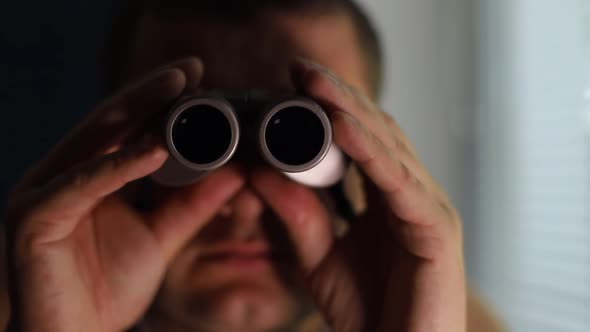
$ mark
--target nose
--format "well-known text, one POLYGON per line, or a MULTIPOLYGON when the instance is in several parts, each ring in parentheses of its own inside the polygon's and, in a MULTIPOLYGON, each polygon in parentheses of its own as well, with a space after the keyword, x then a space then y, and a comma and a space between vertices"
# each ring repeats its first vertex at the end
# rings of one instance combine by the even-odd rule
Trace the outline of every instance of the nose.
POLYGON ((250 242, 265 241, 266 237, 263 230, 262 217, 266 207, 257 195, 249 187, 244 187, 241 191, 236 194, 219 212, 217 216, 202 230, 200 236, 203 240, 208 241, 250 242))

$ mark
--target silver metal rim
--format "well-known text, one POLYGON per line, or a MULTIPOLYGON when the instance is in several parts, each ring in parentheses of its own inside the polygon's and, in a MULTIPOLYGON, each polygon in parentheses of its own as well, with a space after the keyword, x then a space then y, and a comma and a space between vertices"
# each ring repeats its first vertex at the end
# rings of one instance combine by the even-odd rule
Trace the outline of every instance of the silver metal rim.
POLYGON ((239 142, 240 134, 239 122, 232 106, 227 100, 219 98, 201 98, 197 97, 182 102, 177 106, 173 110, 169 117, 166 127, 166 144, 172 156, 181 164, 191 169, 198 171, 208 171, 219 167, 228 162, 236 151, 239 142), (186 159, 179 153, 174 144, 172 137, 173 126, 180 114, 189 108, 197 105, 207 105, 216 108, 225 115, 230 125, 232 135, 228 149, 221 157, 214 161, 206 164, 196 164, 186 159))
POLYGON ((259 134, 259 146, 265 159, 272 165, 285 172, 294 173, 306 171, 314 167, 322 161, 327 154, 332 142, 332 129, 330 121, 323 109, 315 102, 309 99, 298 97, 300 98, 286 100, 275 105, 266 113, 260 125, 259 134), (320 120, 324 128, 324 141, 321 150, 315 158, 305 164, 299 165, 292 165, 286 164, 280 161, 273 156, 269 149, 265 139, 266 128, 273 115, 282 110, 289 107, 300 107, 305 108, 314 113, 320 120))

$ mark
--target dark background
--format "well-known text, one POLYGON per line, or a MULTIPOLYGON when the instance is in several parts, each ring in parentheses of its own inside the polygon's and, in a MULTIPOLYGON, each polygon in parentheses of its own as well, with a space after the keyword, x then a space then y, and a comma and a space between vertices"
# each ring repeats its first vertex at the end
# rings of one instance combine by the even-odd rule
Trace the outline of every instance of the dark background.
POLYGON ((4 3, 0 12, 0 154, 0 202, 4 205, 7 191, 29 166, 39 159, 65 134, 68 129, 98 102, 103 94, 100 87, 98 61, 105 35, 116 8, 115 1, 71 1, 24 1, 4 3))

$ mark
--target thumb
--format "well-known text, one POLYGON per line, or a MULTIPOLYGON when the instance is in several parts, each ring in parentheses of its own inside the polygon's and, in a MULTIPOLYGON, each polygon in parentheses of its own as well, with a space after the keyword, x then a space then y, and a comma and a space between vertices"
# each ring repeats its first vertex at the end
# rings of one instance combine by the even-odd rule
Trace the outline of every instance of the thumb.
POLYGON ((148 221, 168 261, 172 260, 181 248, 203 227, 210 221, 223 206, 227 202, 242 188, 245 182, 238 169, 231 164, 209 174, 198 183, 173 193, 148 217, 148 221))
POLYGON ((332 247, 334 240, 334 234, 330 217, 322 203, 312 190, 289 180, 278 173, 270 170, 257 170, 252 176, 252 183, 255 189, 261 197, 280 218, 284 223, 305 273, 312 272, 325 258, 332 247))

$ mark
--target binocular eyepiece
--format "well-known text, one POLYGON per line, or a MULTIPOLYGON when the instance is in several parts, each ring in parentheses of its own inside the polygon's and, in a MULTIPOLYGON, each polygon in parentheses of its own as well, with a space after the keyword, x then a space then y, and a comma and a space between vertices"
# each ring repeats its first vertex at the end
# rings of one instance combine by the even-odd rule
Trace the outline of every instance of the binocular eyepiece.
POLYGON ((334 184, 343 177, 346 168, 344 154, 332 143, 332 129, 328 116, 318 104, 307 98, 300 97, 276 99, 246 95, 238 98, 216 97, 194 97, 183 100, 174 106, 168 116, 165 129, 165 140, 170 156, 163 166, 151 176, 159 184, 170 186, 180 186, 192 183, 231 160, 238 149, 238 145, 247 144, 251 148, 247 151, 257 151, 268 163, 296 181, 314 187, 326 187, 334 184))

